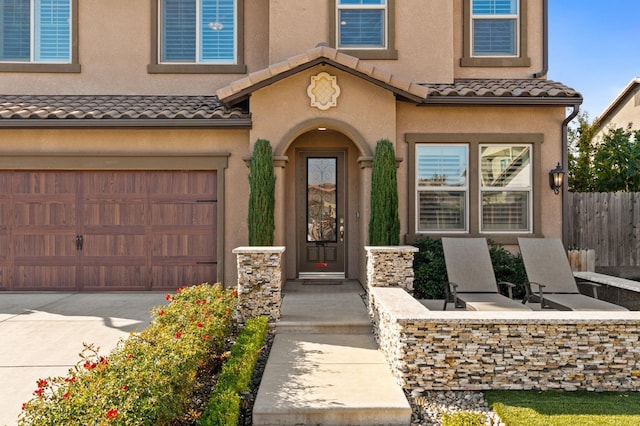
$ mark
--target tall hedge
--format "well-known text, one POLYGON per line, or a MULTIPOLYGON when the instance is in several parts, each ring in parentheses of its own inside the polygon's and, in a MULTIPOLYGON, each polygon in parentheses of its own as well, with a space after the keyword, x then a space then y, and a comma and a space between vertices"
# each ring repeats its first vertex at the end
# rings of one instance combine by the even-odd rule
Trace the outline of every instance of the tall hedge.
POLYGON ((378 141, 375 150, 372 168, 371 199, 369 229, 369 245, 376 246, 399 245, 400 224, 398 210, 398 198, 395 151, 392 144, 389 140, 383 139, 378 141))
POLYGON ((249 183, 250 187, 248 222, 249 246, 272 246, 274 240, 275 218, 274 220, 275 198, 275 179, 274 166, 271 146, 269 141, 264 139, 258 139, 254 147, 253 154, 250 161, 249 183))

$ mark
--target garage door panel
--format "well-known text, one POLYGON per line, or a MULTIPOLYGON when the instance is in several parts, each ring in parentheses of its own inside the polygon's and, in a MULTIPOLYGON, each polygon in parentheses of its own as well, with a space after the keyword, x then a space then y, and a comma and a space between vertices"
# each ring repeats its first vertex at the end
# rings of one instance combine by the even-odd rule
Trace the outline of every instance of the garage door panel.
POLYGON ((71 265, 65 264, 64 259, 57 258, 54 263, 51 258, 43 258, 38 264, 38 259, 33 259, 26 264, 18 264, 14 265, 12 285, 12 291, 39 289, 37 290, 75 290, 76 274, 77 269, 75 265, 76 259, 72 258, 71 265))
POLYGON ((151 271, 152 279, 152 287, 154 290, 173 289, 186 285, 198 284, 206 282, 212 283, 216 282, 217 272, 217 265, 213 264, 191 265, 181 265, 157 265, 153 266, 151 271))
POLYGON ((189 225, 216 224, 216 203, 212 202, 197 202, 179 203, 171 202, 156 203, 152 204, 151 225, 166 225, 179 224, 180 226, 189 225))
POLYGON ((83 283, 83 289, 87 290, 96 289, 123 290, 142 290, 146 288, 145 284, 148 282, 148 269, 145 258, 138 266, 130 265, 116 265, 113 261, 107 262, 96 259, 97 264, 90 267, 82 267, 80 274, 80 282, 83 283))
POLYGON ((216 241, 214 236, 203 232, 202 234, 192 235, 153 235, 152 240, 152 254, 153 258, 164 257, 179 256, 196 258, 195 253, 199 256, 204 256, 211 261, 216 258, 216 241))
POLYGON ((85 234, 83 244, 83 257, 99 256, 107 258, 112 257, 125 257, 140 256, 140 254, 145 252, 145 247, 146 235, 138 233, 131 234, 109 235, 97 235, 85 234))
POLYGON ((92 202, 85 205, 83 220, 85 225, 93 225, 97 224, 106 226, 113 225, 143 225, 147 222, 146 215, 146 205, 136 200, 130 204, 124 204, 117 202, 110 202, 100 203, 92 202))
POLYGON ((178 194, 190 194, 198 198, 203 195, 215 198, 217 194, 217 181, 215 173, 203 171, 199 172, 187 171, 175 171, 170 173, 162 172, 154 172, 149 174, 150 179, 149 182, 150 193, 157 197, 161 198, 163 194, 170 195, 170 198, 178 194))
POLYGON ((21 235, 14 231, 13 240, 13 252, 14 258, 17 262, 23 259, 34 259, 38 257, 46 257, 54 265, 56 261, 63 262, 65 257, 70 257, 76 260, 77 252, 74 234, 65 233, 53 234, 33 234, 21 235))
POLYGON ((75 201, 75 197, 63 197, 55 201, 51 201, 49 197, 40 196, 36 197, 32 197, 28 200, 21 200, 18 198, 14 198, 13 207, 13 226, 72 226, 76 224, 76 213, 77 209, 75 201))
POLYGON ((77 188, 76 172, 64 171, 51 172, 47 171, 15 171, 11 173, 11 193, 15 195, 28 194, 36 195, 38 194, 47 196, 69 194, 76 194, 77 188))

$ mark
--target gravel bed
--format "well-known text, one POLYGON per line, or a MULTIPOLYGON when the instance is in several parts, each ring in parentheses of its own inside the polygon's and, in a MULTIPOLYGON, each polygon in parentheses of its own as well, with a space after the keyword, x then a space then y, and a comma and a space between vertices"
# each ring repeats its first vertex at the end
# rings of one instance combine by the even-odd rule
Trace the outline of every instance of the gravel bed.
POLYGON ((450 414, 462 411, 469 411, 483 414, 485 418, 487 426, 504 426, 497 414, 489 408, 482 392, 460 391, 424 391, 420 389, 416 389, 411 392, 405 392, 408 400, 412 408, 412 426, 440 426, 443 414, 448 413, 450 414))

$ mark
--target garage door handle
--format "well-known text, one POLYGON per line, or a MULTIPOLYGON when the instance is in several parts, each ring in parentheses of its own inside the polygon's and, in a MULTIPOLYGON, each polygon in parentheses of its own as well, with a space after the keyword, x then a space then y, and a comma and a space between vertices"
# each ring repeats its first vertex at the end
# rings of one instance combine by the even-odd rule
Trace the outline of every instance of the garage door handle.
POLYGON ((81 235, 76 235, 75 242, 77 251, 81 251, 83 248, 83 236, 81 235))

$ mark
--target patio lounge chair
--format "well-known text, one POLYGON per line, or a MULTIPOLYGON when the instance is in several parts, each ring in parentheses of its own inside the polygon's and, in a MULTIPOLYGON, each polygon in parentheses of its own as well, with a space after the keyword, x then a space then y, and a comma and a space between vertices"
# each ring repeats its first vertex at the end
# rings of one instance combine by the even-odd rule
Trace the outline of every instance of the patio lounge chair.
POLYGON ((482 310, 486 311, 505 310, 532 310, 527 306, 512 299, 512 292, 513 284, 504 282, 499 284, 508 285, 510 298, 500 294, 490 257, 486 238, 442 238, 446 266, 449 284, 444 306, 445 311, 451 292, 455 306, 463 304, 467 310, 482 310))
POLYGON ((605 310, 628 311, 624 307, 581 294, 574 278, 563 244, 559 239, 551 238, 518 238, 519 244, 530 286, 537 286, 537 294, 533 294, 532 289, 528 288, 528 294, 525 301, 530 298, 540 302, 542 307, 550 307, 555 309, 581 311, 605 310))

